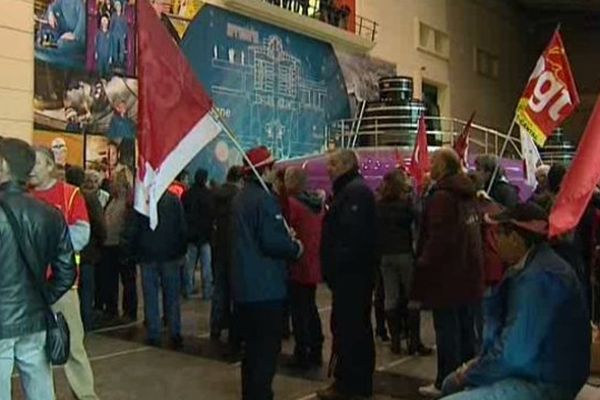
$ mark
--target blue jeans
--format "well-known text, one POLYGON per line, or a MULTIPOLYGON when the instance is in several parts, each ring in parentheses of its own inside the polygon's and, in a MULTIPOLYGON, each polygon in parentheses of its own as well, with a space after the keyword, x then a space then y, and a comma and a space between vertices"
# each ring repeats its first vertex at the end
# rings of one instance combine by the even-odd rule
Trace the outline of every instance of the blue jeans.
POLYGON ((148 336, 148 340, 160 340, 161 322, 159 307, 159 291, 162 286, 163 303, 166 308, 164 312, 168 322, 171 338, 181 337, 181 305, 180 301, 181 285, 181 280, 180 271, 181 261, 176 260, 162 263, 146 263, 141 266, 145 317, 147 322, 148 336))
POLYGON ((184 294, 188 296, 192 295, 196 288, 195 277, 195 270, 199 262, 200 264, 202 275, 202 295, 205 300, 211 299, 214 291, 212 267, 211 262, 211 248, 209 243, 206 243, 199 246, 192 244, 188 244, 188 251, 186 257, 186 261, 183 272, 184 294))
MULTIPOLYGON (((570 391, 552 385, 544 384, 538 384, 518 379, 507 379, 488 386, 475 388, 457 393, 444 398, 444 400, 515 400, 519 399, 536 400, 570 400, 574 399, 576 395, 570 391)), ((446 393, 450 388, 448 382, 454 378, 451 374, 444 383, 444 389, 446 393)))
POLYGON ((45 349, 46 331, 9 339, 0 339, 0 400, 11 400, 11 376, 15 365, 20 375, 21 385, 27 400, 54 400, 54 389, 51 365, 46 355, 45 349))

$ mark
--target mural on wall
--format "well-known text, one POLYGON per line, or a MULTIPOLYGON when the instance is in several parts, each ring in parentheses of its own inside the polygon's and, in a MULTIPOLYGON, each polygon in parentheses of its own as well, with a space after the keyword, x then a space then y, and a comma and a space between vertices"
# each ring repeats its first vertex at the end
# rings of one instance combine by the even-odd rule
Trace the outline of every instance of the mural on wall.
POLYGON ((375 101, 379 100, 379 90, 378 83, 380 78, 392 76, 396 75, 396 65, 386 61, 364 55, 352 54, 336 50, 336 55, 343 73, 347 88, 352 110, 352 115, 355 115, 358 104, 363 101, 375 101))
MULTIPOLYGON (((329 44, 233 13, 206 4, 191 23, 181 43, 182 48, 198 77, 213 98, 215 105, 234 130, 245 149, 259 144, 268 146, 277 158, 282 159, 319 152, 323 146, 325 128, 334 120, 350 117, 350 110, 343 75, 334 52, 329 44)), ((209 168, 212 176, 219 178, 223 176, 228 166, 239 160, 239 156, 226 139, 217 139, 194 160, 193 166, 202 165, 209 168)))
POLYGON ((88 167, 92 164, 106 172, 106 176, 110 177, 114 169, 123 165, 132 170, 135 164, 135 146, 137 111, 136 50, 135 25, 136 21, 135 0, 41 0, 36 2, 34 14, 35 26, 35 38, 34 107, 35 143, 52 147, 68 149, 68 164, 88 167))

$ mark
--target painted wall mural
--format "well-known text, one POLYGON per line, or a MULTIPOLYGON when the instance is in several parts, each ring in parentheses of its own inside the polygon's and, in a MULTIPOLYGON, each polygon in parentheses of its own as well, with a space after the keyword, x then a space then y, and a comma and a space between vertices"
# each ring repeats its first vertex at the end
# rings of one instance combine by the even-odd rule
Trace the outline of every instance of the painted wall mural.
MULTIPOLYGON (((182 49, 190 61, 198 77, 212 97, 218 109, 236 133, 244 148, 260 145, 267 145, 278 159, 282 159, 319 152, 323 146, 325 129, 333 120, 350 117, 350 109, 343 75, 334 52, 330 44, 301 35, 206 4, 191 23, 181 43, 182 49)), ((212 176, 221 177, 229 166, 239 161, 239 157, 225 138, 219 138, 196 158, 192 167, 202 165, 209 168, 212 176)))
POLYGON ((118 165, 133 169, 135 164, 135 146, 137 111, 136 46, 136 23, 135 0, 40 0, 35 2, 34 17, 35 24, 34 47, 35 51, 34 94, 33 104, 35 130, 33 140, 37 144, 60 148, 67 152, 67 157, 62 160, 68 164, 95 168, 103 171, 108 178, 118 165))

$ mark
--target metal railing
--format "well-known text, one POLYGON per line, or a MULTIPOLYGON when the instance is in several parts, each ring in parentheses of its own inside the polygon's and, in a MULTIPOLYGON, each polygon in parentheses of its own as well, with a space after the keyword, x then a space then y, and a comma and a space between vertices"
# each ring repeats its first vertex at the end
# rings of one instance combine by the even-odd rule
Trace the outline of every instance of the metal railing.
POLYGON ((378 25, 377 22, 352 12, 348 6, 337 6, 334 0, 319 0, 315 1, 303 0, 261 0, 267 3, 286 9, 292 12, 316 19, 328 24, 353 33, 363 38, 373 41, 376 39, 378 25))
MULTIPOLYGON (((388 146, 409 147, 414 146, 418 124, 414 117, 407 116, 378 116, 374 117, 363 117, 361 121, 361 129, 357 132, 352 129, 356 125, 356 119, 348 119, 338 120, 326 128, 326 146, 331 147, 353 148, 357 145, 372 147, 388 146)), ((428 144, 432 146, 453 145, 456 139, 462 132, 467 122, 456 118, 438 117, 425 117, 425 121, 428 128, 428 144)), ((469 147, 477 153, 493 154, 498 155, 507 136, 505 133, 473 123, 471 127, 469 147)), ((520 139, 517 134, 508 138, 509 143, 504 157, 522 158, 520 139)))

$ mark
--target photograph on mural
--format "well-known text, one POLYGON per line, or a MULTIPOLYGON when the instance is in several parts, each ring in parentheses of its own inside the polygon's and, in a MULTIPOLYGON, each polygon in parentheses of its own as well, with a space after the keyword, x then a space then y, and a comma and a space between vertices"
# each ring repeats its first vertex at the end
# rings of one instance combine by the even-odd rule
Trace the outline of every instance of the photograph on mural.
MULTIPOLYGON (((260 145, 267 145, 278 159, 284 159, 319 152, 323 146, 326 128, 334 120, 349 117, 350 113, 343 75, 334 52, 330 44, 295 33, 206 4, 190 25, 181 43, 182 50, 189 60, 196 74, 214 101, 217 108, 229 123, 245 148, 260 145)), ((215 163, 216 175, 223 175, 230 163, 215 163)))
POLYGON ((57 165, 63 169, 71 165, 82 166, 84 162, 84 139, 82 135, 48 130, 42 130, 36 129, 33 133, 33 141, 36 145, 46 147, 52 150, 57 165))
POLYGON ((84 73, 76 73, 45 67, 36 67, 36 72, 34 88, 34 123, 37 128, 59 130, 74 133, 88 133, 103 134, 111 139, 128 138, 135 139, 137 114, 137 79, 114 76, 110 79, 92 78, 84 73))
POLYGON ((379 78, 396 76, 396 65, 386 61, 364 55, 348 53, 336 50, 336 55, 343 74, 351 105, 353 116, 355 113, 359 102, 366 101, 375 101, 379 100, 379 78))
POLYGON ((86 63, 87 70, 97 74, 102 78, 108 78, 113 75, 136 76, 136 9, 135 0, 87 0, 87 40, 86 63))
POLYGON ((36 60, 48 63, 59 68, 83 70, 85 66, 86 42, 87 35, 86 24, 86 0, 39 0, 35 2, 34 15, 34 47, 36 60))

